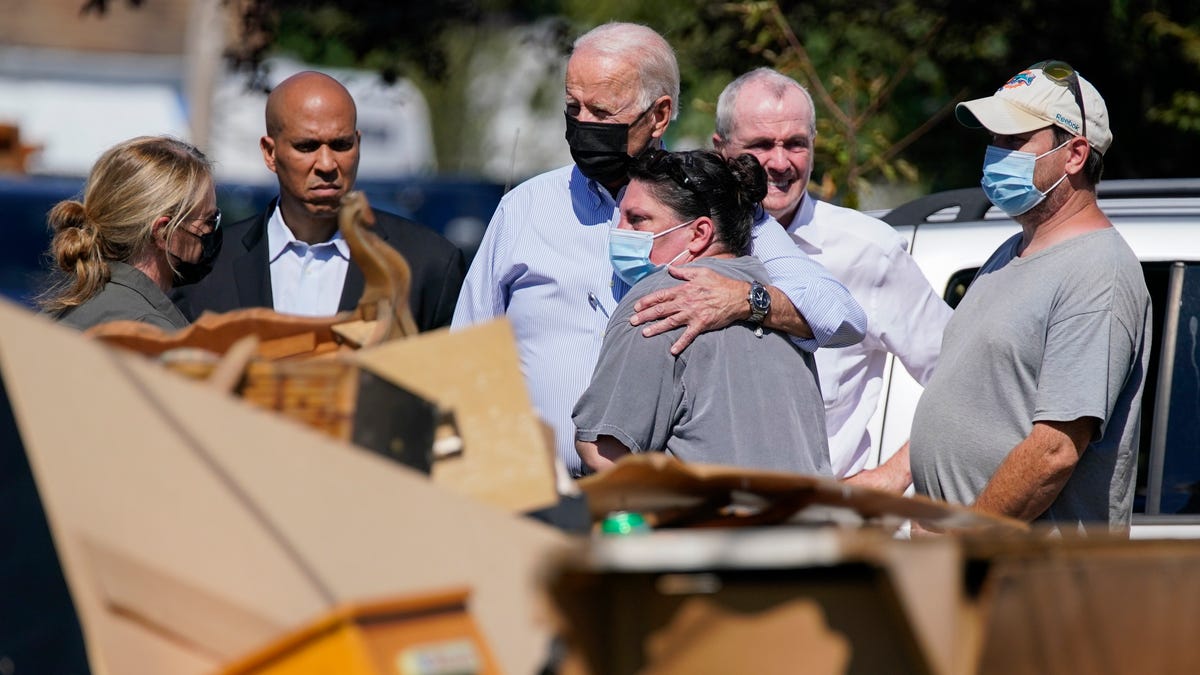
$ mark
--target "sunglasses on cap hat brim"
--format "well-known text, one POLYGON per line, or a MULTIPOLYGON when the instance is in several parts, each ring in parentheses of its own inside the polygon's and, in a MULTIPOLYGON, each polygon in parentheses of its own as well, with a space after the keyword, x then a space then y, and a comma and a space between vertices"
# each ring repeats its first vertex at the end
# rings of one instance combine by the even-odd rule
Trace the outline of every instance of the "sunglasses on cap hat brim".
POLYGON ((1085 140, 1087 136, 1087 116, 1078 75, 1072 66, 1062 60, 1046 60, 1030 66, 1030 69, 1040 69, 1047 79, 1061 86, 1066 86, 1071 92, 1080 111, 1081 125, 1081 135, 1085 140))

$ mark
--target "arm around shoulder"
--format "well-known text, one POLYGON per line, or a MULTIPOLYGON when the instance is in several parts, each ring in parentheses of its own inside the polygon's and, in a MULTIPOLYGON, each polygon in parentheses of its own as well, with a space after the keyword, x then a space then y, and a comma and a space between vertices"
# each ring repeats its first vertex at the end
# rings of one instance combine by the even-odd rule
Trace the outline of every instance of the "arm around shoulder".
POLYGON ((755 225, 751 253, 763 263, 771 277, 772 284, 789 300, 778 311, 773 300, 771 314, 777 314, 773 320, 769 313, 767 324, 789 333, 801 338, 796 344, 810 351, 818 347, 841 347, 860 343, 866 333, 867 323, 865 312, 848 290, 823 267, 800 249, 783 228, 772 218, 755 225), (801 319, 812 336, 808 341, 787 329, 788 324, 795 325, 801 319))

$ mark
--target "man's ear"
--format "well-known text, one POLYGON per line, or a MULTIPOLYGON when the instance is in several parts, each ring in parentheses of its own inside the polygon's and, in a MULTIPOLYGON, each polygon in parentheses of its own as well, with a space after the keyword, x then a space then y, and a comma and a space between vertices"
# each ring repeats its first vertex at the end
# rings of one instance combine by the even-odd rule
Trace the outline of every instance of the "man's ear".
POLYGON ((264 135, 260 139, 260 148, 262 152, 265 165, 272 172, 276 172, 275 153, 275 141, 269 136, 264 135))
POLYGON ((673 110, 673 102, 669 95, 662 95, 652 105, 653 123, 651 129, 651 137, 657 139, 662 137, 670 121, 673 110))
POLYGON ((1068 148, 1070 153, 1064 168, 1068 174, 1082 173, 1086 164, 1086 161, 1090 153, 1094 151, 1083 137, 1077 136, 1069 142, 1068 148))
POLYGON ((713 147, 718 153, 724 154, 724 147, 726 143, 725 139, 720 136, 719 134, 714 132, 712 139, 713 147))

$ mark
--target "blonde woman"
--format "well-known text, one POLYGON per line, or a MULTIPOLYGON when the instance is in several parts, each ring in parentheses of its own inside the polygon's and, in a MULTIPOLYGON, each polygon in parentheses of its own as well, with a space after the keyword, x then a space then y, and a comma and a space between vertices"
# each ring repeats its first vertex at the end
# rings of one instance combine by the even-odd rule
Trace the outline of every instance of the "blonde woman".
POLYGON ((139 137, 121 143, 106 151, 93 167, 85 186, 82 202, 72 199, 59 202, 47 217, 54 236, 48 253, 57 265, 57 279, 38 298, 40 308, 64 324, 82 330, 114 320, 138 320, 170 330, 185 327, 188 322, 167 296, 175 283, 193 283, 206 274, 221 245, 220 215, 216 202, 211 163, 196 147, 171 137, 139 137))

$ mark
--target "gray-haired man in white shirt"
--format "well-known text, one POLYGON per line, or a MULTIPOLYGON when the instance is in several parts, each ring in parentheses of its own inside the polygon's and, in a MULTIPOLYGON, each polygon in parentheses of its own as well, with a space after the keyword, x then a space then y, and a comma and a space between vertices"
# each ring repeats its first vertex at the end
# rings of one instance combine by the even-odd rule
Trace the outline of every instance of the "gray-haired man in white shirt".
POLYGON ((905 248, 908 242, 887 224, 853 210, 819 201, 807 194, 816 129, 814 107, 809 93, 794 80, 771 69, 761 68, 742 75, 727 86, 718 101, 714 146, 728 157, 748 152, 757 157, 767 172, 769 185, 763 207, 784 227, 803 251, 814 258, 848 288, 868 316, 868 333, 860 344, 838 349, 820 349, 815 354, 825 406, 833 473, 858 484, 897 491, 904 491, 911 482, 907 442, 880 467, 872 456, 868 423, 877 407, 887 353, 894 353, 919 383, 928 382, 940 350, 942 331, 952 312, 931 286, 905 248))

